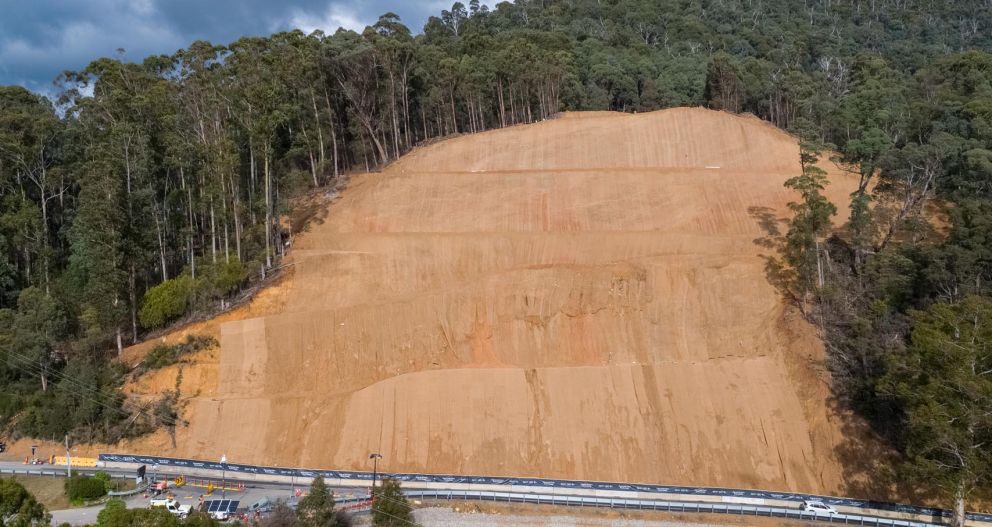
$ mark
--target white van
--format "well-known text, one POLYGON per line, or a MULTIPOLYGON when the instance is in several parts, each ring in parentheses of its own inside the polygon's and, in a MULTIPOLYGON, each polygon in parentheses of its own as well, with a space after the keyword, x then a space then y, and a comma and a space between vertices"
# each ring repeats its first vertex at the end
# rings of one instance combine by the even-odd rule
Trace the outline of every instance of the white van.
POLYGON ((839 513, 835 509, 820 501, 816 500, 804 500, 801 505, 801 510, 820 515, 834 515, 839 513))

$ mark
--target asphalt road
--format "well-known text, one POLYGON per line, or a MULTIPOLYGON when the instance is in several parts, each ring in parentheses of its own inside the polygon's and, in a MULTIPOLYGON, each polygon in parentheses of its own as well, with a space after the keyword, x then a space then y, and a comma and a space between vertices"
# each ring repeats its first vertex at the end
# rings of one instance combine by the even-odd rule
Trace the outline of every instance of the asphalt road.
MULTIPOLYGON (((475 490, 463 488, 464 484, 435 482, 425 489, 406 491, 410 497, 425 499, 447 499, 520 502, 584 507, 588 506, 633 509, 675 510, 685 512, 717 512, 737 514, 774 516, 809 520, 813 517, 800 517, 796 503, 751 505, 735 503, 695 501, 691 495, 636 497, 609 497, 594 493, 559 493, 554 489, 521 486, 514 491, 475 490)), ((893 512, 877 512, 871 509, 837 506, 842 514, 814 518, 818 520, 841 521, 845 523, 896 525, 903 527, 921 527, 941 522, 931 517, 912 517, 915 523, 892 518, 893 512)), ((228 498, 243 500, 242 506, 247 507, 262 497, 277 499, 291 496, 292 486, 287 484, 259 482, 253 475, 245 480, 246 487, 236 492, 228 491, 228 498)), ((17 463, 0 463, 0 475, 6 472, 63 475, 66 467, 28 466, 17 463)), ((77 525, 94 522, 100 508, 56 512, 56 523, 66 522, 77 525)), ((180 503, 196 505, 203 490, 189 484, 175 492, 180 503)), ((355 494, 365 495, 367 489, 333 487, 340 500, 355 494)), ((135 477, 134 469, 112 469, 106 471, 115 477, 135 477)), ((130 506, 147 507, 147 497, 129 499, 130 506)), ((198 473, 209 473, 208 481, 219 482, 215 472, 197 469, 198 473)), ((228 483, 239 476, 228 471, 226 476, 228 483)), ((163 472, 175 471, 175 467, 163 467, 163 472)), ((149 475, 154 474, 154 466, 149 466, 149 475)), ((98 470, 94 468, 82 470, 89 473, 98 470)))

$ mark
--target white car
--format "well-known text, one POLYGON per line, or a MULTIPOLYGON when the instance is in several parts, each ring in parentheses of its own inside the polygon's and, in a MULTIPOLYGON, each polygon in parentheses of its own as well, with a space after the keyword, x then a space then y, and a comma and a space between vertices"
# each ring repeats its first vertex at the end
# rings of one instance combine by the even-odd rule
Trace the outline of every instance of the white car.
POLYGON ((814 513, 815 514, 832 515, 839 514, 836 510, 830 506, 823 503, 824 502, 813 500, 804 500, 801 505, 801 510, 814 513))
POLYGON ((152 498, 150 501, 150 507, 166 507, 171 504, 177 504, 176 500, 171 497, 161 497, 159 498, 152 498))
POLYGON ((188 505, 182 505, 170 504, 165 507, 169 512, 181 519, 184 519, 190 514, 192 506, 188 505))
POLYGON ((160 507, 164 508, 174 515, 181 519, 185 518, 190 514, 192 507, 189 505, 181 505, 175 500, 171 498, 166 498, 164 499, 152 499, 150 505, 152 507, 160 507))

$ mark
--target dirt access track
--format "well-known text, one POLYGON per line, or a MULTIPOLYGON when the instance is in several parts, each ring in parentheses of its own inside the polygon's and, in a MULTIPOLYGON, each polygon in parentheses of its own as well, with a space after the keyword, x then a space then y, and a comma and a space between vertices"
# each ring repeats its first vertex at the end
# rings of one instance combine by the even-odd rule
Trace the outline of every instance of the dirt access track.
MULTIPOLYGON (((212 459, 225 454, 232 462, 321 468, 370 469, 368 453, 380 451, 384 470, 545 477, 832 492, 844 491, 843 471, 835 450, 842 441, 841 418, 830 411, 820 342, 766 277, 768 242, 795 196, 782 182, 800 172, 796 140, 758 119, 705 110, 683 108, 644 114, 581 113, 546 122, 451 139, 410 153, 381 173, 357 177, 321 222, 296 238, 290 257, 296 267, 267 315, 219 323, 220 351, 186 373, 183 418, 176 449, 162 441, 130 446, 146 453, 212 459)), ((843 204, 856 181, 830 166, 829 198, 843 204)), ((159 384, 171 389, 174 377, 159 384)))

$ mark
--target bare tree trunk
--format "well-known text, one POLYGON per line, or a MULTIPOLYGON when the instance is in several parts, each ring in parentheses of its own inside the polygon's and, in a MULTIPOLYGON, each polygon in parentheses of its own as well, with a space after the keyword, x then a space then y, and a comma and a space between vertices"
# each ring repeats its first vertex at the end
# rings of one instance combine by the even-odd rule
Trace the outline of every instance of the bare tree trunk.
POLYGON ((129 295, 130 313, 132 329, 132 344, 137 344, 138 340, 137 322, 136 291, 136 280, 134 263, 132 262, 130 267, 129 280, 129 295))
POLYGON ((402 77, 401 82, 403 93, 402 102, 403 100, 404 126, 404 140, 406 149, 410 149, 412 145, 411 141, 410 122, 409 95, 408 84, 408 70, 405 66, 402 77))
POLYGON ((529 123, 533 122, 531 110, 531 102, 529 96, 530 94, 528 89, 524 91, 525 100, 526 106, 525 104, 526 114, 526 122, 529 123))
POLYGON ((308 148, 308 154, 310 162, 313 182, 315 188, 319 187, 318 174, 317 163, 314 157, 314 154, 312 150, 308 148))
POLYGON ((375 133, 371 125, 365 125, 369 132, 369 135, 374 144, 377 153, 382 164, 387 163, 389 159, 388 157, 388 153, 383 145, 383 142, 381 142, 375 133))
POLYGON ((249 181, 249 215, 251 224, 255 224, 256 220, 254 211, 255 195, 256 174, 257 170, 253 139, 249 137, 250 178, 249 181))
MULTIPOLYGON (((43 221, 42 225, 43 229, 42 236, 44 247, 49 248, 49 240, 48 229, 49 231, 47 204, 48 197, 46 196, 47 176, 47 172, 44 163, 44 156, 42 155, 41 169, 42 175, 40 180, 37 184, 40 195, 40 203, 43 221)), ((45 285, 46 296, 50 294, 49 265, 49 260, 47 250, 43 257, 43 261, 45 285)))
POLYGON ((478 112, 479 131, 482 132, 486 130, 486 125, 485 118, 481 96, 477 96, 477 103, 476 107, 478 112))
POLYGON ((318 110, 313 90, 311 87, 310 93, 312 106, 314 113, 315 121, 317 129, 317 136, 319 151, 319 160, 322 171, 325 164, 325 152, 324 143, 318 110))
POLYGON ((423 104, 421 106, 421 112, 423 131, 423 140, 427 140, 429 136, 428 131, 427 124, 426 111, 423 104))
POLYGON ((241 245, 243 232, 243 228, 240 219, 240 207, 239 202, 235 202, 234 220, 235 234, 236 254, 239 261, 243 261, 242 249, 241 245))
POLYGON ((458 134, 457 116, 454 95, 454 89, 450 90, 449 89, 450 103, 452 115, 452 119, 453 133, 458 134))
POLYGON ((225 217, 223 222, 224 234, 224 255, 225 263, 230 263, 229 246, 229 226, 227 218, 225 217))
POLYGON ((818 287, 822 288, 824 285, 824 274, 822 266, 821 256, 820 251, 820 241, 817 239, 815 243, 816 259, 817 264, 818 282, 818 287))
POLYGON ((266 268, 271 268, 272 264, 272 250, 271 246, 272 234, 272 213, 270 161, 267 149, 264 155, 265 200, 266 216, 265 220, 266 254, 266 268))
POLYGON ((504 99, 502 78, 501 77, 497 79, 498 92, 497 90, 499 109, 500 124, 501 128, 505 128, 507 126, 506 115, 506 111, 504 99))
POLYGON ((396 99, 396 92, 394 76, 390 68, 389 73, 390 103, 391 111, 391 122, 393 130, 393 140, 394 158, 398 158, 400 155, 400 144, 399 140, 400 132, 398 112, 398 107, 396 99))
POLYGON ((195 279, 196 275, 195 258, 193 244, 195 229, 193 215, 192 187, 186 185, 183 166, 180 166, 181 187, 187 189, 188 205, 188 239, 188 261, 191 271, 191 277, 195 279))
POLYGON ((511 84, 510 91, 510 118, 511 124, 516 124, 517 122, 514 92, 511 84))
POLYGON ((330 103, 328 91, 324 89, 325 101, 327 107, 330 127, 331 132, 333 153, 334 173, 334 177, 337 178, 339 174, 338 147, 336 137, 336 128, 334 120, 334 114, 330 103))
POLYGON ((963 486, 959 486, 959 487, 955 494, 955 504, 953 512, 952 523, 952 527, 965 527, 966 520, 965 511, 965 494, 963 486))
MULTIPOLYGON (((25 272, 27 278, 30 283, 31 280, 31 259, 30 252, 27 247, 24 247, 25 267, 26 271, 25 272)), ((24 235, 27 235, 26 231, 24 235)))
POLYGON ((331 127, 333 155, 333 159, 334 169, 333 171, 335 179, 337 179, 339 175, 338 145, 336 138, 336 132, 334 123, 332 121, 331 127))
POLYGON ((159 216, 158 204, 156 203, 153 211, 153 215, 155 223, 160 259, 160 263, 162 279, 163 282, 168 280, 167 269, 163 237, 161 226, 161 220, 159 216))
MULTIPOLYGON (((936 174, 936 170, 928 171, 923 187, 918 193, 913 193, 913 181, 911 180, 906 182, 906 195, 899 211, 893 220, 886 234, 879 245, 877 252, 883 250, 895 235, 912 209, 916 208, 917 204, 921 204, 925 203, 932 182, 936 174)), ((922 213, 922 207, 919 212, 922 213)))
POLYGON ((211 196, 210 201, 210 233, 211 239, 212 257, 212 261, 215 265, 217 262, 217 244, 216 229, 214 209, 213 199, 211 196))
POLYGON ((222 210, 223 237, 224 255, 225 263, 230 263, 229 244, 229 219, 230 215, 228 211, 227 200, 227 186, 226 179, 222 171, 220 174, 221 189, 220 202, 221 200, 222 210))

